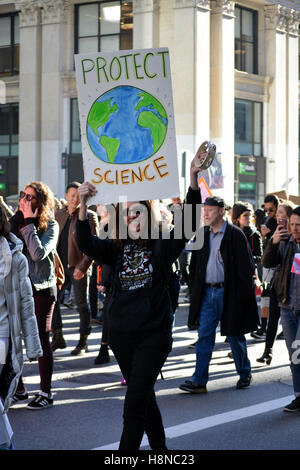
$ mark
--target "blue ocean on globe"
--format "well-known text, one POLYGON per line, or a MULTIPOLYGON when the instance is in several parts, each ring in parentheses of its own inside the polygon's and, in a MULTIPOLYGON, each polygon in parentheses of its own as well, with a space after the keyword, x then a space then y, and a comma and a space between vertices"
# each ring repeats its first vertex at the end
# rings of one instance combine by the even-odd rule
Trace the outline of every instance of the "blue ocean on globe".
POLYGON ((157 152, 163 143, 166 135, 168 122, 167 114, 162 104, 148 92, 132 86, 118 86, 101 95, 93 104, 89 112, 87 123, 87 139, 93 153, 101 160, 108 163, 119 164, 135 163, 147 159, 157 152))

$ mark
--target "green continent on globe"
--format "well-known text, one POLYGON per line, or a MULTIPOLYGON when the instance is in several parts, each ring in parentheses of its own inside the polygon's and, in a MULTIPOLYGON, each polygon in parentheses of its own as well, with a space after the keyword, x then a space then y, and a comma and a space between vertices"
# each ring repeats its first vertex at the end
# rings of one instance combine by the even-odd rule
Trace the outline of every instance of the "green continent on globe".
POLYGON ((155 153, 161 146, 164 140, 167 130, 165 125, 153 112, 149 111, 144 111, 140 113, 138 120, 138 124, 142 127, 149 128, 151 132, 153 141, 153 152, 155 153))
POLYGON ((110 100, 104 102, 100 102, 96 101, 91 108, 88 117, 88 124, 98 137, 98 128, 103 127, 108 120, 111 114, 115 113, 119 108, 115 103, 111 108, 111 102, 112 98, 108 99, 110 100))
MULTIPOLYGON (((142 127, 149 128, 152 135, 153 143, 153 151, 154 153, 159 149, 163 142, 166 134, 167 128, 163 121, 155 114, 150 110, 140 112, 138 119, 138 124, 142 127)), ((135 109, 138 110, 141 108, 147 107, 149 106, 158 112, 158 113, 162 118, 167 119, 167 115, 165 110, 161 103, 157 100, 151 95, 147 93, 141 93, 138 95, 140 99, 135 109)))
POLYGON ((108 159, 110 163, 113 163, 114 161, 120 145, 120 141, 117 139, 109 137, 108 137, 104 135, 100 137, 100 143, 105 149, 107 153, 108 159))
POLYGON ((140 99, 135 109, 138 110, 142 107, 146 107, 150 105, 152 105, 153 109, 157 110, 157 111, 163 118, 167 119, 167 115, 164 108, 158 100, 157 100, 151 95, 147 93, 141 93, 137 95, 142 99, 140 99))

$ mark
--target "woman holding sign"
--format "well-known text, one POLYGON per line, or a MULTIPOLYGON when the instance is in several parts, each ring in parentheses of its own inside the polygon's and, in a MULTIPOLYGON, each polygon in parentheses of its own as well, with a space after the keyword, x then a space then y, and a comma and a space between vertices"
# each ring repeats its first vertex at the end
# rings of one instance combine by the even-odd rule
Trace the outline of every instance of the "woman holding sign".
MULTIPOLYGON (((138 450, 145 431, 152 450, 166 450, 166 440, 161 415, 155 398, 154 387, 157 377, 172 347, 172 330, 173 316, 168 289, 168 280, 172 264, 183 250, 186 241, 180 226, 180 237, 172 235, 167 239, 162 237, 160 232, 156 231, 157 236, 154 240, 153 233, 159 224, 153 201, 140 201, 117 204, 115 239, 102 240, 92 235, 87 218, 87 200, 97 192, 96 188, 88 182, 84 182, 79 189, 80 203, 79 219, 77 223, 77 237, 79 248, 88 256, 99 262, 112 266, 113 272, 113 284, 110 303, 108 307, 109 327, 109 343, 128 385, 125 399, 123 416, 124 423, 119 450, 138 450)), ((190 172, 191 181, 186 200, 192 209, 192 230, 196 231, 196 205, 202 202, 197 183, 198 168, 192 162, 190 172)))

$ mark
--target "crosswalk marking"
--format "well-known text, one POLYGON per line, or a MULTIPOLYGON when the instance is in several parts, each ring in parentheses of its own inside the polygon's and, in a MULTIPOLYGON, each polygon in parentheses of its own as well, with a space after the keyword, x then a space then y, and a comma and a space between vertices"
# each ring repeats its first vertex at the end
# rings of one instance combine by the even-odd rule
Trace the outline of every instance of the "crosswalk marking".
MULTIPOLYGON (((216 426, 224 424, 253 416, 264 413, 283 407, 296 397, 293 395, 289 395, 281 398, 234 410, 195 420, 170 427, 165 429, 166 437, 170 439, 186 435, 191 433, 196 432, 216 426)), ((94 450, 114 450, 118 449, 119 441, 99 447, 92 449, 94 450)), ((141 448, 148 445, 148 439, 144 437, 141 444, 141 448)))

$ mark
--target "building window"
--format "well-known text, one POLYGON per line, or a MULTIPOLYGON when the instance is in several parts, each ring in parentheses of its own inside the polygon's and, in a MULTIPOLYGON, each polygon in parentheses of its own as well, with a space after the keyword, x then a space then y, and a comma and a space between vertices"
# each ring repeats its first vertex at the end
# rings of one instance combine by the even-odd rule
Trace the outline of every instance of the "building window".
POLYGON ((235 68, 238 70, 254 74, 258 74, 257 35, 257 13, 258 12, 237 6, 235 8, 235 68))
POLYGON ((242 155, 252 155, 258 157, 263 156, 262 141, 262 103, 235 99, 235 154, 242 155))
POLYGON ((18 156, 18 120, 19 108, 18 104, 12 104, 8 105, 0 105, 0 157, 14 157, 18 156))
POLYGON ((10 76, 19 73, 19 15, 15 13, 14 14, 4 15, 0 15, 0 76, 10 76))
POLYGON ((95 3, 83 4, 75 6, 75 53, 102 52, 128 49, 132 49, 133 39, 133 12, 132 1, 123 1, 103 1, 95 3))

